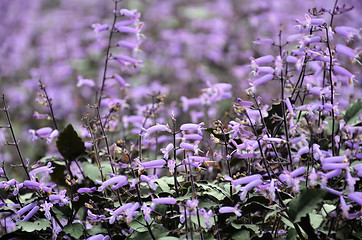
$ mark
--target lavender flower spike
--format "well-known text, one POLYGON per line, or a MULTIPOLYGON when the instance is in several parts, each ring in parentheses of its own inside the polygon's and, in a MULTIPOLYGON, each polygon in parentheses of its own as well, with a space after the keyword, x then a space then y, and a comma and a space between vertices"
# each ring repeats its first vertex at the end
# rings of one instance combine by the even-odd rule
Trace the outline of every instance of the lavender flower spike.
POLYGON ((348 165, 347 163, 325 163, 327 164, 323 164, 322 169, 325 170, 330 170, 341 169, 345 169, 349 166, 348 165))
POLYGON ((264 76, 254 80, 253 83, 254 86, 256 87, 265 83, 272 80, 273 78, 273 74, 268 74, 264 75, 264 76))
POLYGON ((141 166, 146 169, 153 168, 162 168, 166 163, 166 161, 162 159, 158 160, 151 160, 153 161, 144 162, 140 163, 141 166))
POLYGON ((17 210, 17 215, 20 216, 24 215, 23 214, 36 206, 36 203, 34 202, 31 203, 25 206, 18 211, 17 210))

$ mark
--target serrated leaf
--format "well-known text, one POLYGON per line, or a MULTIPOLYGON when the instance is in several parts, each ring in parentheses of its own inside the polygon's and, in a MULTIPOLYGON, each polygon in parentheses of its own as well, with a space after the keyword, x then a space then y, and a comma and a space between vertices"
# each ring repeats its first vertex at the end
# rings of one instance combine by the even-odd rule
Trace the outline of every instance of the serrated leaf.
POLYGON ((165 192, 170 192, 171 189, 166 181, 162 178, 158 179, 155 180, 155 181, 164 193, 165 192))
POLYGON ((309 214, 310 219, 310 223, 313 228, 315 229, 319 227, 323 221, 323 216, 319 214, 315 213, 310 213, 312 214, 309 214))
POLYGON ((310 213, 317 207, 320 202, 322 202, 324 196, 326 195, 327 191, 323 189, 303 189, 294 199, 290 201, 289 205, 288 214, 294 222, 299 222, 301 219, 301 217, 305 217, 308 213, 310 213))
POLYGON ((349 106, 345 112, 343 117, 346 122, 352 125, 356 124, 359 118, 359 114, 362 113, 362 99, 358 99, 349 106))
POLYGON ((158 240, 177 240, 180 238, 169 236, 165 236, 167 237, 163 237, 158 240))
POLYGON ((20 221, 16 222, 16 226, 18 226, 23 231, 28 232, 32 232, 36 231, 45 230, 49 227, 50 227, 50 223, 48 220, 44 219, 41 219, 34 222, 22 221, 20 221))
POLYGON ((78 223, 74 223, 69 225, 68 225, 63 228, 63 231, 67 234, 68 234, 73 237, 77 239, 79 239, 83 234, 83 228, 82 224, 78 223))
POLYGON ((72 160, 76 159, 79 156, 84 154, 86 149, 84 143, 80 137, 78 135, 71 124, 69 124, 59 135, 57 140, 56 143, 57 148, 59 152, 65 159, 72 160))

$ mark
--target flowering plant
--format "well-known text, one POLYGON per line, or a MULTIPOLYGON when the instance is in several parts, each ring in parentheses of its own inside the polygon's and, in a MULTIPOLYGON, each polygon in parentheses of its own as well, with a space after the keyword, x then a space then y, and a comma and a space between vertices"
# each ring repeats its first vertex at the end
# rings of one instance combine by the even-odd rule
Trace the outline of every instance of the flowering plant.
MULTIPOLYGON (((39 80, 36 102, 43 106, 42 113, 36 111, 31 117, 48 124, 27 129, 30 146, 39 145, 39 149, 32 148, 32 158, 25 158, 16 127, 19 120, 14 121, 7 95, 2 95, 0 139, 2 144, 0 157, 0 239, 38 238, 43 239, 304 239, 360 239, 362 230, 362 194, 361 190, 362 162, 361 146, 362 102, 358 95, 360 91, 359 74, 353 70, 360 65, 359 29, 339 24, 337 17, 353 13, 353 7, 340 6, 336 0, 331 9, 315 8, 296 20, 293 29, 280 25, 277 34, 269 38, 259 37, 254 41, 263 51, 255 50, 255 55, 239 59, 223 48, 237 48, 236 43, 226 43, 228 35, 223 21, 232 15, 231 0, 212 3, 224 9, 222 19, 215 17, 209 7, 181 6, 183 17, 192 19, 196 29, 202 29, 212 36, 214 42, 204 42, 210 48, 206 52, 191 29, 178 32, 174 29, 163 32, 163 41, 173 46, 165 46, 176 59, 170 63, 169 73, 176 70, 177 80, 192 79, 190 72, 185 66, 191 67, 193 60, 213 64, 222 71, 224 58, 231 66, 234 61, 249 61, 241 66, 233 66, 232 71, 236 77, 242 71, 249 72, 240 79, 247 87, 245 93, 233 91, 233 83, 218 82, 207 66, 194 70, 202 81, 198 94, 190 95, 187 91, 172 96, 171 91, 176 86, 163 86, 159 81, 144 87, 141 83, 143 79, 135 76, 152 75, 147 50, 155 43, 146 39, 147 29, 141 21, 141 10, 122 8, 120 0, 113 0, 113 18, 109 23, 97 22, 90 24, 97 51, 105 53, 98 84, 94 77, 78 75, 73 87, 79 90, 80 102, 87 101, 81 121, 67 118, 64 112, 57 112, 58 106, 54 99, 52 85, 39 80), (182 46, 192 42, 195 59, 190 58, 191 53, 183 54, 182 46)), ((248 19, 250 24, 263 18, 264 9, 260 6, 248 19)), ((155 1, 156 6, 164 4, 164 15, 174 7, 181 7, 175 3, 163 3, 155 1)), ((166 57, 162 54, 152 60, 164 61, 166 57)))

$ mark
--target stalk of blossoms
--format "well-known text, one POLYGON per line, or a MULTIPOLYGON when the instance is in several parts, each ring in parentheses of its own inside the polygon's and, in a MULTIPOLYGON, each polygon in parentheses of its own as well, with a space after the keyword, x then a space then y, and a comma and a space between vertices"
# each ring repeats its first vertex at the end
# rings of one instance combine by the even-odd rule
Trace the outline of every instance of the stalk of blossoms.
POLYGON ((110 30, 110 34, 109 36, 105 59, 103 75, 101 87, 98 95, 98 100, 97 105, 100 109, 103 93, 105 85, 106 77, 108 66, 108 62, 110 58, 110 52, 112 37, 115 30, 115 25, 117 20, 118 8, 118 2, 121 0, 115 0, 114 3, 114 9, 113 14, 114 14, 112 26, 110 30))
POLYGON ((28 180, 30 180, 30 176, 28 171, 23 157, 15 135, 14 131, 10 117, 10 115, 8 111, 8 107, 5 99, 5 95, 3 93, 2 95, 2 99, 4 107, 3 110, 5 112, 8 124, 8 127, 10 130, 13 141, 13 145, 15 145, 15 146, 21 162, 21 164, 27 176, 28 180))
POLYGON ((42 80, 39 80, 39 85, 41 89, 44 93, 44 95, 47 101, 47 105, 48 104, 51 116, 55 129, 58 130, 58 128, 55 118, 53 108, 53 102, 51 98, 50 99, 47 93, 45 85, 40 81, 42 80))

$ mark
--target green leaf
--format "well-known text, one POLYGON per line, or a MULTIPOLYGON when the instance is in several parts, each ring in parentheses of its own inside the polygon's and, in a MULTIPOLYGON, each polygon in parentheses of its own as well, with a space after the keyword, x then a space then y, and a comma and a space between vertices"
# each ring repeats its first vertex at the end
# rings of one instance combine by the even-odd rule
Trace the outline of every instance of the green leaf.
POLYGON ((158 179, 155 180, 155 181, 164 193, 165 192, 170 192, 171 189, 166 181, 162 178, 158 179))
POLYGON ((315 229, 319 227, 323 221, 323 216, 314 212, 314 213, 309 214, 310 219, 310 223, 313 228, 315 229))
POLYGON ((239 231, 234 234, 233 233, 232 239, 235 240, 248 240, 250 239, 250 235, 249 231, 245 230, 240 230, 242 231, 239 231))
POLYGON ((130 223, 130 227, 133 229, 135 230, 133 231, 140 232, 147 232, 148 230, 146 226, 141 224, 141 223, 146 224, 146 223, 143 217, 139 217, 137 220, 139 221, 133 221, 130 223))
POLYGON ((44 219, 41 219, 34 222, 22 221, 20 221, 16 222, 16 226, 18 226, 23 231, 28 232, 32 232, 36 231, 45 230, 49 227, 50 227, 50 223, 48 220, 44 219))
POLYGON ((294 199, 290 201, 289 205, 288 214, 294 222, 298 222, 309 213, 311 213, 318 205, 318 204, 322 202, 324 196, 326 195, 327 191, 323 189, 303 189, 294 199))
POLYGON ((343 117, 347 124, 348 123, 352 125, 355 125, 357 122, 359 118, 359 114, 362 113, 362 99, 358 99, 349 106, 345 112, 343 117))
POLYGON ((180 238, 169 236, 165 236, 167 237, 163 237, 158 240, 177 240, 180 238))
MULTIPOLYGON (((94 183, 96 179, 97 180, 101 180, 101 176, 99 168, 95 165, 97 164, 92 164, 88 162, 82 162, 83 171, 85 176, 92 180, 94 183)), ((112 171, 110 164, 106 161, 102 162, 101 163, 102 171, 104 176, 109 176, 109 172, 110 174, 112 171)))
POLYGON ((83 234, 83 228, 82 224, 78 223, 74 223, 69 225, 68 225, 63 228, 63 231, 67 234, 68 234, 73 237, 77 239, 79 239, 83 234))
POLYGON ((79 156, 84 154, 85 152, 85 147, 84 143, 80 137, 78 135, 71 124, 69 124, 59 135, 57 140, 56 143, 57 148, 59 152, 65 159, 72 160, 76 159, 79 156))

